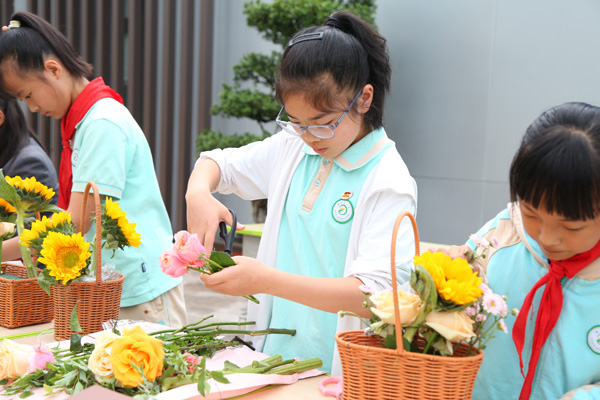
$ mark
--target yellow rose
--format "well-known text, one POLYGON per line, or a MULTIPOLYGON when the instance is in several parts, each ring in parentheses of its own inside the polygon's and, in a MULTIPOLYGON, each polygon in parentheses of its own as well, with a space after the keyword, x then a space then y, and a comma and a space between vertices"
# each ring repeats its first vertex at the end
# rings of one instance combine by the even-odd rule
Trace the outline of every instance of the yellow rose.
POLYGON ((88 365, 90 369, 95 375, 98 381, 105 381, 110 380, 113 376, 113 367, 110 358, 111 348, 115 339, 119 337, 119 336, 111 331, 104 331, 98 335, 95 340, 94 350, 92 352, 88 361, 88 365))
POLYGON ((35 351, 32 346, 19 344, 9 339, 4 339, 0 344, 0 379, 15 379, 19 376, 27 374, 29 366, 29 357, 35 353, 35 351))
MULTIPOLYGON (((413 323, 420 311, 422 302, 418 295, 413 293, 409 293, 402 290, 398 290, 398 305, 400 313, 400 318, 402 326, 406 326, 413 323)), ((393 298, 393 294, 391 290, 378 292, 370 296, 370 300, 375 307, 371 307, 371 311, 376 315, 384 322, 391 325, 395 325, 393 298)))
POLYGON ((427 315, 425 319, 425 324, 432 328, 449 341, 455 343, 457 342, 471 339, 475 334, 473 331, 473 325, 474 321, 462 311, 458 312, 432 312, 427 315))
POLYGON ((113 368, 115 378, 125 387, 137 387, 144 381, 138 369, 142 371, 146 380, 153 381, 162 374, 163 366, 164 351, 162 347, 162 341, 146 334, 141 327, 137 326, 130 329, 124 329, 123 336, 116 338, 113 343, 110 358, 113 368), (132 362, 137 368, 132 367, 132 362))

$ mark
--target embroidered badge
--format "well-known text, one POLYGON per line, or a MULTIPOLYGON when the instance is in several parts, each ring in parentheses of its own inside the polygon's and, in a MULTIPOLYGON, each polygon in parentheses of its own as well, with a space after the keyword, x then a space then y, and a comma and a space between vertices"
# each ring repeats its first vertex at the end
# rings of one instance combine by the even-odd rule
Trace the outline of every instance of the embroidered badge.
POLYGON ((72 152, 71 160, 72 166, 77 166, 78 159, 79 153, 80 152, 76 149, 75 148, 72 152))
POLYGON ((346 200, 347 200, 353 196, 353 192, 347 191, 346 193, 345 191, 343 195, 342 193, 341 199, 346 200))
POLYGON ((334 203, 332 210, 332 215, 335 221, 342 224, 347 222, 352 219, 354 213, 352 203, 346 199, 342 198, 334 203))
POLYGON ((600 325, 599 325, 592 327, 589 331, 587 337, 587 341, 588 345, 593 352, 597 354, 600 354, 600 325))

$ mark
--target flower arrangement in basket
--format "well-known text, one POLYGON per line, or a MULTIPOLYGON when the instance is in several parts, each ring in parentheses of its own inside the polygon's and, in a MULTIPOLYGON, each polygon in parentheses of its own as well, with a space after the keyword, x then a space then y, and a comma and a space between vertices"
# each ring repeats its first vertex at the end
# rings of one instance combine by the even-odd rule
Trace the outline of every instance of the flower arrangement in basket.
MULTIPOLYGON (((0 273, 0 325, 11 328, 47 322, 52 321, 52 307, 50 297, 42 291, 37 282, 38 270, 34 265, 29 247, 20 245, 20 249, 23 263, 2 263, 0 273)), ((5 177, 0 168, 0 243, 14 236, 16 227, 17 234, 21 234, 38 213, 56 211, 61 209, 50 204, 54 191, 37 181, 34 177, 23 179, 19 176, 11 177, 5 177)), ((0 246, 0 258, 2 253, 0 246)))
MULTIPOLYGON (((481 278, 468 263, 485 256, 491 245, 482 239, 476 241, 477 247, 464 258, 451 259, 447 254, 440 252, 419 254, 417 229, 413 216, 404 212, 397 219, 392 238, 392 245, 396 243, 397 230, 403 217, 408 216, 412 222, 416 245, 416 255, 413 262, 415 266, 411 273, 410 286, 398 289, 395 271, 395 249, 392 247, 392 270, 393 290, 376 292, 363 285, 361 289, 365 295, 364 306, 371 310, 371 319, 362 321, 368 326, 364 331, 340 332, 336 336, 342 363, 344 387, 344 399, 364 398, 451 399, 470 398, 475 378, 483 357, 482 350, 498 329, 506 332, 504 318, 509 315, 504 297, 493 293, 483 282, 481 278), (377 394, 363 392, 365 381, 383 379, 382 392, 377 394)), ((340 311, 341 316, 352 313, 340 311)))
POLYGON ((195 383, 199 393, 204 396, 210 392, 210 380, 224 384, 230 383, 227 376, 238 373, 291 375, 321 367, 323 362, 318 358, 306 360, 284 359, 279 354, 248 365, 239 366, 230 361, 226 361, 223 369, 207 369, 207 360, 219 350, 241 345, 236 341, 223 338, 223 334, 243 334, 254 335, 278 334, 295 335, 295 330, 273 328, 259 331, 247 330, 238 327, 251 325, 255 322, 226 322, 204 323, 210 316, 195 323, 189 324, 179 329, 168 329, 148 333, 140 326, 116 326, 111 330, 105 330, 94 335, 93 342, 86 340, 71 340, 68 346, 47 347, 22 345, 9 340, 0 341, 0 394, 25 397, 38 388, 44 388, 46 394, 56 394, 63 391, 70 395, 78 393, 90 386, 97 385, 140 399, 155 398, 152 396, 179 386, 195 383))
POLYGON ((42 289, 52 294, 54 307, 55 337, 60 340, 69 338, 74 331, 70 325, 72 309, 76 309, 79 322, 84 332, 90 333, 102 330, 102 322, 118 318, 123 279, 123 275, 102 265, 101 250, 105 249, 115 251, 129 246, 140 247, 140 236, 135 230, 135 224, 128 221, 125 212, 121 210, 118 204, 109 197, 101 206, 97 186, 91 181, 85 188, 81 219, 83 225, 89 189, 93 189, 96 212, 96 234, 94 240, 90 243, 85 240, 81 232, 77 232, 69 213, 63 211, 52 214, 51 218, 44 217, 40 220, 33 222, 30 229, 24 230, 20 237, 22 245, 32 249, 39 255, 38 262, 47 266, 37 279, 42 289))

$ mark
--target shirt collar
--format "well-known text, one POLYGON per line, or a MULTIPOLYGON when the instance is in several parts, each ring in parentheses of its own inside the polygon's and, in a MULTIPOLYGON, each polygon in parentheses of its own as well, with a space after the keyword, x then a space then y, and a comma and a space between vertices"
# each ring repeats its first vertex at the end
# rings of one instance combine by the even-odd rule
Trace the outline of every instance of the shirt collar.
MULTIPOLYGON (((349 171, 359 168, 366 164, 380 153, 388 148, 391 144, 383 127, 381 127, 368 134, 356 143, 348 148, 333 160, 340 168, 349 171)), ((303 152, 309 155, 319 156, 310 146, 305 144, 303 148, 303 152)))

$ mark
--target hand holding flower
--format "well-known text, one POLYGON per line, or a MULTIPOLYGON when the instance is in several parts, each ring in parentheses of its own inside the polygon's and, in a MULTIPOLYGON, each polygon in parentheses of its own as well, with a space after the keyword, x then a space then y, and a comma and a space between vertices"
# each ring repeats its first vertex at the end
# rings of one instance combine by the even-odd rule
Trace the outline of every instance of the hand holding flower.
POLYGON ((236 296, 242 296, 251 293, 265 293, 266 289, 263 287, 268 281, 267 273, 272 269, 261 262, 253 258, 242 256, 236 256, 231 259, 237 264, 224 269, 217 274, 207 275, 202 275, 200 279, 204 282, 205 286, 210 289, 224 294, 236 296))
MULTIPOLYGON (((201 244, 197 234, 192 234, 186 231, 179 231, 174 235, 175 241, 173 247, 164 251, 159 258, 159 264, 163 272, 174 277, 180 277, 190 270, 196 271, 202 274, 211 275, 228 267, 236 266, 236 262, 228 254, 221 252, 212 252, 209 257, 209 254, 205 247, 201 244)), ((224 282, 225 276, 221 275, 217 278, 208 279, 202 276, 201 278, 209 288, 225 294, 234 295, 241 295, 258 304, 258 300, 253 295, 246 295, 243 293, 258 293, 255 291, 249 291, 247 285, 241 291, 239 287, 231 290, 232 285, 230 281, 224 282)), ((252 280, 252 274, 248 274, 241 279, 234 279, 238 282, 249 281, 256 281, 256 279, 252 280)), ((227 275, 232 273, 232 271, 228 271, 227 275)))

